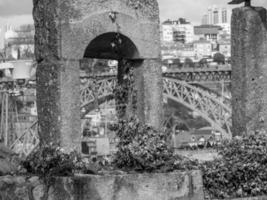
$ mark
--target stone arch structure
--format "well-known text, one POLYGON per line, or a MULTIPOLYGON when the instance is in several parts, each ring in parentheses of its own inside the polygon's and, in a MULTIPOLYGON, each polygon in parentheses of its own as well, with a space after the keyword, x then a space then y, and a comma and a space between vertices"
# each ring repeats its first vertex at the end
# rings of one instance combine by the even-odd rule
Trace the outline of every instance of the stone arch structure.
POLYGON ((161 124, 162 106, 162 82, 161 77, 160 54, 159 15, 158 4, 156 0, 89 0, 48 0, 44 1, 38 0, 33 0, 34 4, 33 13, 36 31, 35 42, 35 48, 36 59, 38 63, 37 74, 37 103, 39 122, 39 134, 41 143, 56 142, 65 147, 79 147, 81 135, 80 127, 80 94, 79 67, 81 59, 88 58, 115 58, 130 59, 134 66, 135 82, 135 86, 137 93, 137 109, 136 114, 147 123, 157 127, 161 124), (119 54, 112 52, 109 45, 118 33, 122 42, 119 50, 119 54))
POLYGON ((119 32, 119 36, 121 40, 121 45, 119 49, 117 51, 113 49, 112 45, 116 40, 118 33, 113 32, 109 32, 98 36, 90 42, 85 51, 84 56, 86 58, 102 58, 106 59, 107 58, 117 60, 121 58, 128 59, 140 59, 140 54, 137 48, 133 42, 129 38, 124 35, 120 33, 119 32))

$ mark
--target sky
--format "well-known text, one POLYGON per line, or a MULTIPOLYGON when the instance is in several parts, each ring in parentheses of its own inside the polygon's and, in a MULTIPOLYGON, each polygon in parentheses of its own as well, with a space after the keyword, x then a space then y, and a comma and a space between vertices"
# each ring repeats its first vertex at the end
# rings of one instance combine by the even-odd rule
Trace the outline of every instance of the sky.
MULTIPOLYGON (((196 25, 201 23, 201 19, 208 7, 213 5, 226 6, 232 8, 236 6, 227 6, 227 2, 231 0, 158 0, 160 9, 160 15, 161 21, 168 19, 177 19, 180 17, 186 18, 189 21, 196 25)), ((22 24, 33 23, 32 17, 31 12, 32 14, 32 0, 0 0, 0 26, 4 25, 8 23, 14 26, 18 26, 22 24)), ((262 6, 267 8, 267 0, 252 0, 252 4, 256 6, 262 6)))

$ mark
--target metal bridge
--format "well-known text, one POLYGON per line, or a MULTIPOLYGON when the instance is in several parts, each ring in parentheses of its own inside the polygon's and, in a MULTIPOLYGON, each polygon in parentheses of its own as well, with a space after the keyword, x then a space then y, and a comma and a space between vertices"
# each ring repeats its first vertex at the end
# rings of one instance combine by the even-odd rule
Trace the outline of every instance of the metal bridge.
MULTIPOLYGON (((176 79, 185 81, 191 84, 198 83, 198 84, 205 83, 210 83, 219 82, 230 83, 231 81, 232 69, 230 64, 226 64, 224 65, 212 66, 200 68, 182 68, 168 69, 162 72, 163 77, 168 78, 174 78, 176 79)), ((116 77, 117 73, 115 72, 102 72, 100 73, 92 73, 92 75, 87 75, 81 74, 81 78, 90 79, 99 79, 116 77)))
POLYGON ((214 83, 215 82, 219 82, 230 83, 231 81, 231 77, 232 73, 231 65, 227 64, 226 65, 222 65, 214 66, 199 68, 189 68, 173 69, 169 69, 164 72, 163 71, 163 76, 166 77, 170 78, 174 78, 185 81, 191 84, 194 83, 205 83, 210 82, 214 83))
MULTIPOLYGON (((232 124, 231 119, 231 110, 230 101, 225 98, 223 99, 210 91, 201 89, 193 86, 183 81, 171 78, 163 78, 163 92, 164 98, 171 99, 187 107, 192 110, 196 111, 202 117, 210 123, 212 127, 221 132, 224 138, 231 138, 231 128, 232 124)), ((84 110, 85 114, 93 108, 97 97, 98 101, 103 99, 103 103, 107 97, 113 98, 113 91, 116 86, 116 79, 113 77, 97 80, 88 79, 87 81, 82 84, 80 93, 81 105, 81 109, 84 110)), ((37 135, 37 121, 31 127, 26 130, 20 137, 15 140, 11 147, 18 152, 22 152, 24 155, 28 155, 32 150, 34 148, 38 145, 39 141, 37 135)))
MULTIPOLYGON (((211 125, 213 127, 222 133, 224 137, 229 138, 231 137, 231 104, 229 99, 221 97, 214 93, 210 91, 201 89, 193 86, 183 81, 171 78, 163 78, 163 92, 164 98, 171 99, 199 113, 199 115, 209 122, 211 125)), ((95 103, 95 98, 102 99, 108 97, 113 96, 113 91, 116 85, 116 78, 109 78, 96 81, 88 80, 88 82, 81 87, 81 108, 85 108, 89 105, 95 103), (91 90, 93 86, 94 90, 91 90)), ((83 109, 86 113, 90 110, 83 109)))

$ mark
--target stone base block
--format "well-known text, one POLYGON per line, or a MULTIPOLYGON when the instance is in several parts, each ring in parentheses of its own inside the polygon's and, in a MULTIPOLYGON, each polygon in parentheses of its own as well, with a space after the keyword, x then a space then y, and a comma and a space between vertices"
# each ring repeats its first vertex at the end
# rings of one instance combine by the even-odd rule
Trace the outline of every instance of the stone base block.
MULTIPOLYGON (((177 172, 162 174, 136 174, 114 175, 99 176, 83 175, 71 177, 64 177, 56 178, 55 182, 51 186, 48 195, 48 200, 128 200, 200 200, 204 199, 202 179, 201 171, 193 171, 191 172, 177 172)), ((0 177, 0 199, 12 199, 39 200, 44 196, 45 186, 36 176, 29 179, 22 177, 8 177, 0 177)))

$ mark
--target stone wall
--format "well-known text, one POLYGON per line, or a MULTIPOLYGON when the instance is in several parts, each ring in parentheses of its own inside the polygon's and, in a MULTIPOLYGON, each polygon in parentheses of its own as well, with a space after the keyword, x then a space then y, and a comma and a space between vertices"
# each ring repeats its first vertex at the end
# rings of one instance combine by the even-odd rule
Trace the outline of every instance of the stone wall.
MULTIPOLYGON (((267 198, 267 196, 262 196, 258 197, 251 197, 241 198, 229 199, 232 200, 266 200, 267 198)), ((216 200, 218 200, 217 198, 216 200)))
POLYGON ((14 177, 8 176, 0 177, 0 200, 80 200, 158 200, 176 200, 180 199, 187 200, 200 200, 204 199, 201 173, 198 171, 194 171, 190 172, 179 172, 163 174, 135 174, 119 175, 97 176, 86 175, 72 177, 56 178, 54 182, 49 189, 48 195, 48 199, 44 199, 46 188, 44 184, 40 181, 38 177, 32 177, 28 178, 24 177, 14 177))
POLYGON ((237 8, 233 10, 232 19, 232 95, 233 114, 232 118, 233 122, 233 134, 236 135, 249 134, 257 130, 266 130, 267 128, 267 81, 267 22, 266 9, 260 8, 242 7, 244 8, 237 8))

